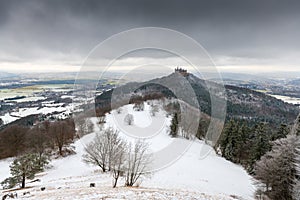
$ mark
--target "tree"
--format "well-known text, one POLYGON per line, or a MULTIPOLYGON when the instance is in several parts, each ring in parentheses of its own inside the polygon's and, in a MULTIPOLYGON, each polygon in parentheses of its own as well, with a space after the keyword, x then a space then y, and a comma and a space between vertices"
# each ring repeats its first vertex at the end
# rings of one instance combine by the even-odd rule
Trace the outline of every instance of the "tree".
POLYGON ((285 124, 281 124, 278 130, 278 131, 273 134, 272 135, 271 140, 274 141, 278 139, 284 138, 288 135, 290 131, 287 125, 285 124))
POLYGON ((134 118, 132 114, 127 114, 124 119, 124 122, 128 125, 132 125, 134 122, 134 118))
POLYGON ((148 170, 151 159, 151 154, 149 154, 148 149, 148 145, 144 142, 141 140, 137 140, 133 145, 131 144, 129 145, 126 159, 125 174, 125 186, 133 186, 141 177, 146 175, 149 174, 148 170))
POLYGON ((80 134, 78 135, 83 136, 89 133, 93 132, 94 126, 93 122, 88 118, 84 116, 78 116, 76 120, 76 124, 77 134, 80 134))
POLYGON ((239 163, 246 164, 247 161, 249 157, 249 150, 250 142, 249 138, 250 134, 250 128, 244 123, 241 125, 239 125, 238 131, 236 139, 237 139, 237 148, 235 153, 236 157, 236 162, 239 163))
POLYGON ((260 123, 255 127, 254 134, 255 139, 254 137, 253 145, 251 151, 250 169, 248 170, 252 171, 254 163, 259 160, 260 160, 261 156, 262 156, 271 149, 271 147, 269 135, 266 128, 266 124, 264 123, 260 123))
POLYGON ((144 109, 144 103, 141 99, 141 101, 136 101, 134 104, 133 109, 136 111, 143 111, 144 109))
POLYGON ((102 169, 103 172, 110 171, 111 171, 112 167, 115 163, 115 159, 116 160, 118 161, 119 152, 123 149, 123 142, 119 136, 118 135, 118 131, 114 130, 114 129, 110 127, 106 129, 101 133, 96 133, 95 139, 90 144, 89 143, 85 149, 86 154, 84 154, 84 161, 98 166, 102 169))
POLYGON ((113 178, 113 187, 116 187, 118 181, 121 176, 125 176, 125 186, 132 186, 143 176, 147 174, 147 169, 149 166, 151 155, 152 154, 148 154, 148 145, 142 141, 138 141, 132 145, 132 144, 129 145, 123 140, 118 136, 118 131, 111 128, 107 128, 109 129, 105 129, 103 133, 97 133, 93 142, 92 142, 85 148, 85 152, 86 152, 83 156, 83 160, 88 163, 98 166, 105 172, 110 171, 113 178))
POLYGON ((267 152, 256 164, 254 169, 255 173, 255 178, 259 181, 259 185, 263 184, 263 190, 266 195, 270 198, 276 200, 289 200, 294 198, 292 198, 294 187, 294 182, 296 175, 296 171, 295 158, 296 150, 298 143, 298 137, 290 135, 287 138, 279 139, 273 142, 273 146, 271 151, 267 152))
POLYGON ((300 113, 295 121, 293 128, 292 126, 291 134, 294 135, 300 136, 300 113))
POLYGON ((246 124, 242 122, 236 121, 232 119, 227 123, 226 123, 219 141, 220 148, 222 156, 226 158, 226 159, 236 163, 240 163, 244 165, 244 166, 248 164, 250 157, 249 155, 253 145, 252 144, 250 137, 251 129, 246 124))
POLYGON ((16 125, 11 125, 1 131, 0 136, 0 159, 3 158, 17 156, 26 150, 26 134, 29 129, 27 127, 16 125))
POLYGON ((159 109, 158 105, 151 105, 150 114, 153 116, 157 115, 156 114, 159 110, 159 109))
POLYGON ((236 122, 234 120, 230 120, 225 126, 220 140, 220 145, 222 156, 226 158, 228 160, 233 161, 234 159, 234 153, 235 143, 236 145, 235 137, 237 134, 238 130, 236 122))
POLYGON ((295 161, 296 175, 294 179, 294 185, 293 198, 296 200, 296 199, 300 199, 300 138, 298 135, 297 139, 298 138, 296 145, 295 156, 295 161))
POLYGON ((194 109, 189 105, 185 103, 182 103, 180 104, 182 108, 180 115, 179 128, 181 136, 187 139, 190 139, 196 136, 198 130, 199 124, 200 114, 199 110, 196 110, 194 109))
POLYGON ((104 115, 102 115, 98 117, 98 123, 100 124, 104 124, 106 119, 106 116, 104 115))
POLYGON ((176 113, 174 113, 171 123, 170 128, 170 135, 173 137, 177 137, 178 135, 178 114, 176 113))
POLYGON ((28 145, 33 153, 36 153, 39 157, 39 161, 40 159, 41 163, 45 153, 45 149, 49 146, 49 136, 47 133, 48 131, 46 126, 48 125, 45 123, 39 123, 29 131, 28 130, 27 139, 28 137, 27 141, 28 145))
POLYGON ((116 148, 113 154, 113 159, 111 163, 111 171, 113 178, 113 187, 114 189, 117 185, 118 179, 124 174, 125 164, 126 154, 128 150, 127 149, 127 144, 123 141, 119 143, 119 144, 116 148))
POLYGON ((63 156, 63 147, 74 139, 75 133, 75 127, 74 122, 73 124, 71 120, 66 120, 62 121, 52 122, 50 125, 50 136, 52 139, 54 144, 58 147, 59 155, 63 156))
POLYGON ((10 166, 10 170, 12 177, 9 178, 5 180, 1 183, 4 187, 14 187, 16 184, 21 183, 21 188, 25 188, 25 183, 26 179, 33 179, 35 176, 35 174, 43 170, 45 166, 48 162, 46 158, 42 160, 44 162, 40 162, 39 156, 36 154, 25 154, 15 159, 11 165, 10 166))
POLYGON ((198 129, 196 135, 197 138, 201 140, 205 139, 206 133, 207 133, 210 121, 210 119, 205 117, 201 117, 199 122, 198 129))

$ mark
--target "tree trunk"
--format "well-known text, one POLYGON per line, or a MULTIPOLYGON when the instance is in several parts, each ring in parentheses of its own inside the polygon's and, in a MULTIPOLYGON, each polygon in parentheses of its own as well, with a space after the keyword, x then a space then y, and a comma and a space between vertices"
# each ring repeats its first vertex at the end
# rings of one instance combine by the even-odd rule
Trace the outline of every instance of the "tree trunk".
POLYGON ((25 188, 25 175, 23 175, 22 178, 22 183, 21 188, 25 188))
POLYGON ((114 189, 117 185, 117 183, 120 175, 120 171, 116 171, 118 172, 114 172, 115 174, 113 187, 114 189))
POLYGON ((116 188, 117 183, 118 179, 119 178, 115 178, 114 181, 113 188, 116 188))
POLYGON ((63 155, 62 152, 62 146, 59 146, 59 155, 62 156, 63 155))

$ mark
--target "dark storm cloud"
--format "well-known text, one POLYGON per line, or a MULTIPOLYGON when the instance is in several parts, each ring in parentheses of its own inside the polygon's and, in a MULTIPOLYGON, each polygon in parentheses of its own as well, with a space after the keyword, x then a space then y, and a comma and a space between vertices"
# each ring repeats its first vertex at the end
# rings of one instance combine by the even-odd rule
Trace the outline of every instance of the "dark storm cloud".
POLYGON ((300 1, 252 0, 247 1, 235 0, 180 1, 176 0, 163 0, 159 1, 149 0, 106 1, 76 0, 49 0, 5 1, 1 0, 0 5, 0 61, 13 61, 18 62, 49 59, 65 62, 80 62, 94 46, 113 34, 132 28, 147 26, 158 26, 173 29, 185 33, 198 41, 216 58, 221 57, 253 59, 257 60, 264 59, 274 63, 279 58, 294 56, 299 58, 300 12, 300 1))

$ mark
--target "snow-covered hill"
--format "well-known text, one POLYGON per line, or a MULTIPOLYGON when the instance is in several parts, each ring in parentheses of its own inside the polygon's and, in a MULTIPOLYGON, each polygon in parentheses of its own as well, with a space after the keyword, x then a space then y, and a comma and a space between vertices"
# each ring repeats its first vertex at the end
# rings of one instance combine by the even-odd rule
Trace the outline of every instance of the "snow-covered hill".
MULTIPOLYGON (((158 171, 148 178, 143 180, 139 188, 124 188, 122 180, 116 189, 111 188, 112 182, 111 177, 107 174, 102 174, 99 168, 85 164, 82 160, 82 156, 84 153, 84 146, 93 140, 95 133, 91 133, 76 141, 73 145, 77 154, 65 158, 61 158, 51 161, 51 167, 37 176, 41 181, 27 184, 28 188, 21 191, 17 191, 19 198, 23 199, 198 199, 202 200, 217 199, 253 199, 253 194, 255 190, 251 178, 242 167, 236 165, 216 155, 213 151, 204 159, 200 159, 200 149, 205 148, 212 148, 203 142, 198 140, 194 141, 188 141, 190 148, 173 164, 158 171), (93 188, 89 187, 89 183, 95 183, 97 187, 93 188), (23 195, 23 191, 29 191, 30 194, 23 195), (40 190, 41 187, 46 187, 45 191, 40 190)), ((150 105, 145 104, 145 111, 134 111, 132 105, 127 105, 122 108, 122 114, 117 114, 115 110, 106 116, 106 122, 105 126, 111 126, 119 129, 122 137, 126 137, 129 140, 134 140, 130 135, 126 134, 128 130, 136 134, 142 130, 151 132, 155 131, 156 134, 145 140, 150 144, 151 151, 156 152, 163 148, 175 140, 184 140, 179 138, 172 138, 168 136, 168 129, 170 122, 170 118, 167 118, 165 112, 161 110, 154 117, 149 114, 150 105), (133 114, 135 122, 130 127, 122 121, 127 112, 133 114), (157 129, 156 124, 162 124, 161 128, 157 129)), ((11 159, 0 161, 0 182, 8 176, 9 166, 11 159)), ((95 131, 99 131, 99 127, 95 126, 95 131)), ((146 135, 149 133, 143 132, 142 135, 146 135)), ((91 120, 96 124, 96 119, 91 120)))

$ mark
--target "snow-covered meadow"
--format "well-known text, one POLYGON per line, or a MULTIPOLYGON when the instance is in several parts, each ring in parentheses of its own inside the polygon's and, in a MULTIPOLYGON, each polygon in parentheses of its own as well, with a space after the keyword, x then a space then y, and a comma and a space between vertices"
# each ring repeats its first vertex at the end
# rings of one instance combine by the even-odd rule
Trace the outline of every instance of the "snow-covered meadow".
MULTIPOLYGON (((220 157, 212 150, 207 157, 200 159, 200 150, 204 148, 212 149, 201 140, 187 141, 189 147, 175 162, 153 173, 151 177, 145 178, 140 184, 139 188, 132 188, 124 187, 123 180, 119 181, 117 189, 112 189, 112 180, 109 174, 103 174, 99 167, 92 166, 87 164, 82 161, 82 156, 84 153, 84 146, 94 139, 95 133, 100 131, 96 118, 91 118, 95 125, 95 132, 84 136, 73 144, 75 148, 76 154, 67 157, 52 160, 49 168, 36 176, 41 181, 27 184, 28 188, 17 192, 20 199, 138 199, 197 199, 201 200, 218 199, 254 199, 253 196, 255 189, 252 179, 241 166, 236 165, 220 157), (90 183, 95 183, 96 187, 92 188, 88 187, 90 183), (41 187, 46 187, 45 191, 40 190, 41 187), (22 195, 26 191, 30 192, 30 194, 22 195)), ((180 138, 171 138, 168 134, 171 117, 166 117, 166 113, 161 109, 154 117, 150 113, 150 105, 146 104, 144 111, 135 111, 132 104, 122 107, 122 111, 119 115, 115 110, 106 115, 106 121, 105 126, 114 128, 120 130, 120 135, 128 140, 135 140, 139 133, 149 143, 151 151, 155 153, 162 149, 166 148, 169 144, 177 140, 185 140, 180 138), (123 119, 128 112, 134 116, 134 124, 130 126, 125 123, 123 119)), ((0 161, 0 181, 9 176, 9 165, 11 159, 0 161)))

